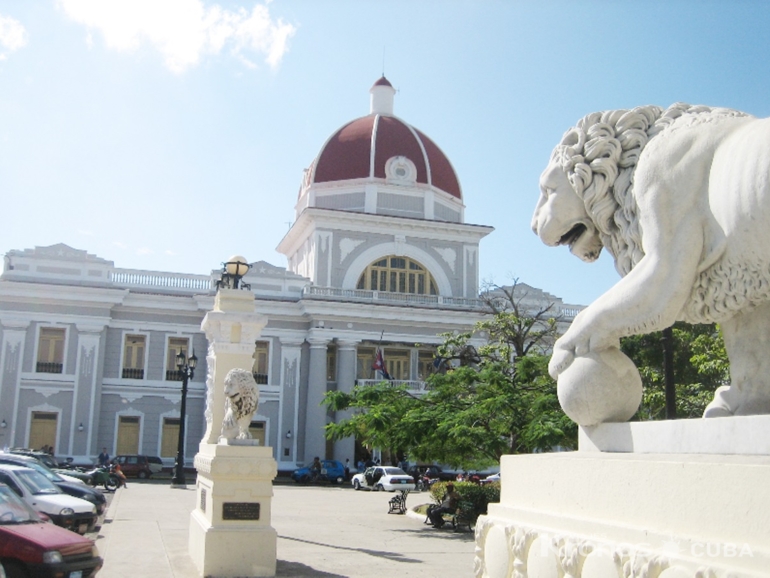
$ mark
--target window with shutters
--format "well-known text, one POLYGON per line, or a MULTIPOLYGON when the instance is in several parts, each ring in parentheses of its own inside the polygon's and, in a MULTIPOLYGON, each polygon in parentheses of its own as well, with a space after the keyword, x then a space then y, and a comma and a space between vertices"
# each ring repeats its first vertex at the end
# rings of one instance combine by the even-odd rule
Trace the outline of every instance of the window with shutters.
POLYGON ((145 335, 135 334, 126 334, 124 342, 122 378, 127 379, 144 379, 146 342, 147 339, 145 335))
POLYGON ((39 335, 36 371, 39 373, 63 373, 64 355, 64 350, 66 334, 66 330, 62 328, 41 327, 39 335))

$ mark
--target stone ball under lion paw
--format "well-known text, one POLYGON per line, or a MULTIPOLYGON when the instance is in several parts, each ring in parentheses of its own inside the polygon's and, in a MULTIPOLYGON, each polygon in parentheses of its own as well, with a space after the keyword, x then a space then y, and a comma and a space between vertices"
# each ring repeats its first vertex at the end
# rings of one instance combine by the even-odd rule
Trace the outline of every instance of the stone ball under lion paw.
POLYGON ((570 366, 558 377, 557 392, 560 404, 567 416, 581 426, 591 426, 607 422, 625 422, 635 414, 641 402, 643 389, 640 375, 634 363, 617 348, 609 348, 575 358, 570 366))

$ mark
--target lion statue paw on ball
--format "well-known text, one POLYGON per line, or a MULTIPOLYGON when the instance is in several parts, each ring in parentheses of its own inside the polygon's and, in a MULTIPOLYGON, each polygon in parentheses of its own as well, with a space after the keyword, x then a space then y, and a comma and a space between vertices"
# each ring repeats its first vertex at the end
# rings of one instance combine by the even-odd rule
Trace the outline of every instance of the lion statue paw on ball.
POLYGON ((251 372, 243 369, 236 369, 229 370, 224 380, 226 401, 226 412, 223 421, 220 439, 251 439, 253 435, 248 431, 253 415, 257 412, 259 397, 258 387, 251 372))
MULTIPOLYGON (((532 220, 533 231, 549 246, 568 245, 572 253, 588 262, 596 260, 604 247, 611 253, 622 279, 576 317, 568 330, 555 344, 548 371, 559 381, 566 371, 568 384, 560 384, 560 398, 579 400, 578 409, 602 394, 601 388, 575 396, 566 390, 585 387, 596 369, 604 382, 612 372, 600 370, 601 354, 570 376, 568 369, 576 359, 609 350, 616 368, 624 365, 617 357, 620 337, 662 330, 679 320, 691 323, 720 323, 730 363, 731 385, 720 387, 703 415, 707 417, 770 413, 770 149, 770 119, 759 119, 735 110, 677 103, 666 109, 655 106, 591 113, 564 134, 540 180, 541 193, 532 220)), ((578 411, 577 422, 585 426, 598 418, 592 413, 578 411)))

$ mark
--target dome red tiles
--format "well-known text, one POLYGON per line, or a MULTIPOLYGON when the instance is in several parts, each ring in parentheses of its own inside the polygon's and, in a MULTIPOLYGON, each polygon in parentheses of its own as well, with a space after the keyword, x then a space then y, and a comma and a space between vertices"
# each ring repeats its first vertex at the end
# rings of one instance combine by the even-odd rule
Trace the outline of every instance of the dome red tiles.
MULTIPOLYGON (((371 114, 344 125, 329 139, 311 166, 311 183, 322 183, 374 177, 385 180, 385 163, 393 156, 404 156, 411 160, 416 168, 416 183, 426 185, 431 185, 458 199, 462 199, 461 189, 455 172, 448 159, 435 143, 424 134, 396 117, 382 114, 371 114), (372 143, 374 143, 374 153, 372 156, 372 143)), ((390 83, 383 77, 380 82, 390 83)))

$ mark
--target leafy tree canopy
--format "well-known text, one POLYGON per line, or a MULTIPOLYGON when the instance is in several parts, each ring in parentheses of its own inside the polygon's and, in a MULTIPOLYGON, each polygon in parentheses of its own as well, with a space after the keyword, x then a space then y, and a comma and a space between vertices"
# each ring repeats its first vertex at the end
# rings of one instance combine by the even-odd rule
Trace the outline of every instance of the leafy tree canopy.
POLYGON ((548 450, 555 446, 575 447, 577 428, 562 412, 557 401, 555 384, 547 372, 548 352, 556 336, 556 321, 549 305, 534 309, 528 307, 526 290, 515 284, 507 287, 492 287, 485 294, 489 315, 476 324, 472 332, 441 335, 444 340, 437 350, 438 371, 427 378, 427 391, 421 395, 410 392, 406 387, 385 382, 372 386, 356 386, 351 393, 329 392, 324 402, 332 411, 349 411, 350 418, 327 425, 327 437, 333 440, 355 435, 366 446, 386 448, 407 454, 411 460, 443 463, 467 470, 478 469, 497 463, 503 454, 548 450))
MULTIPOLYGON (((682 418, 701 417, 706 405, 712 400, 716 388, 729 382, 729 363, 720 331, 717 325, 694 325, 678 322, 673 327, 674 374, 677 417, 682 418)), ((621 349, 632 359, 639 369, 644 386, 643 401, 636 418, 642 420, 656 420, 665 418, 665 388, 662 331, 649 334, 626 337, 621 342, 621 349)))

